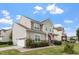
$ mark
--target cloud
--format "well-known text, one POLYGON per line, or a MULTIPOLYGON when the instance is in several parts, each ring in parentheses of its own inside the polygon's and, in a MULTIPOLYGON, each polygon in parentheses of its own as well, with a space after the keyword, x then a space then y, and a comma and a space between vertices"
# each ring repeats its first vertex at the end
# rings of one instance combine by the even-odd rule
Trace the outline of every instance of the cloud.
MULTIPOLYGON (((57 4, 47 4, 49 5, 45 7, 45 8, 40 6, 36 6, 34 7, 35 11, 32 13, 34 14, 38 13, 42 11, 45 11, 45 15, 47 12, 47 11, 51 14, 61 14, 65 11, 63 9, 58 7, 58 6, 55 5, 57 4)), ((42 13, 43 13, 44 12, 42 12, 42 13)))
POLYGON ((39 6, 35 6, 34 9, 38 11, 43 10, 43 7, 39 6))
POLYGON ((54 27, 63 27, 63 25, 59 24, 54 24, 54 27))
POLYGON ((8 16, 9 14, 10 13, 6 10, 2 10, 1 13, 2 11, 3 16, 8 16))
POLYGON ((8 24, 12 25, 13 23, 13 19, 11 19, 10 13, 6 10, 2 10, 1 12, 4 17, 2 18, 0 18, 0 24, 8 24))
POLYGON ((70 30, 72 29, 68 27, 67 27, 63 29, 67 31, 70 30))
POLYGON ((73 23, 73 21, 71 20, 64 20, 64 23, 73 23))
POLYGON ((42 6, 36 6, 34 7, 35 11, 34 10, 33 14, 37 14, 38 13, 45 8, 41 7, 42 6))
POLYGON ((46 8, 46 10, 50 11, 54 9, 55 9, 55 4, 50 5, 52 4, 48 5, 46 8))
POLYGON ((12 25, 13 21, 12 20, 8 20, 8 19, 3 18, 1 19, 0 20, 0 24, 8 24, 12 25))
POLYGON ((6 19, 10 20, 11 18, 10 14, 7 10, 3 10, 1 11, 5 19, 6 19))
POLYGON ((12 18, 9 16, 4 17, 9 20, 12 18))
POLYGON ((16 19, 20 19, 21 17, 21 15, 16 15, 16 19))
POLYGON ((76 36, 76 33, 75 32, 67 31, 66 32, 66 33, 68 37, 71 36, 76 36))
POLYGON ((50 4, 52 5, 48 5, 46 8, 47 12, 48 10, 50 14, 61 14, 65 11, 57 6, 55 5, 57 4, 50 4))

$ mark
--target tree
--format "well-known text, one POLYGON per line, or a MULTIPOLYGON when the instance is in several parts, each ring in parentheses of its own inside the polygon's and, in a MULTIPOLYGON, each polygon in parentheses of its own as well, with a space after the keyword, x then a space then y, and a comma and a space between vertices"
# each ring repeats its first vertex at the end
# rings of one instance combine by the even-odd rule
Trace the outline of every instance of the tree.
POLYGON ((74 43, 70 41, 68 42, 66 42, 64 48, 64 52, 68 54, 74 54, 75 52, 74 47, 74 43))
POLYGON ((78 38, 78 42, 79 40, 79 27, 76 31, 76 34, 78 38))

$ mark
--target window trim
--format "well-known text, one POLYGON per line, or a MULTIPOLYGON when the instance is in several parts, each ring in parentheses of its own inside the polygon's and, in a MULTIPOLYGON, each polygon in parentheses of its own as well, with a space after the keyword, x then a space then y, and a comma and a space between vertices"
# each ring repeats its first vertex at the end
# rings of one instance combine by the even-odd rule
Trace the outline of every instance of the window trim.
POLYGON ((40 24, 35 23, 34 26, 35 31, 36 30, 40 30, 40 24))
POLYGON ((34 41, 36 42, 40 42, 40 34, 35 34, 34 37, 34 41))

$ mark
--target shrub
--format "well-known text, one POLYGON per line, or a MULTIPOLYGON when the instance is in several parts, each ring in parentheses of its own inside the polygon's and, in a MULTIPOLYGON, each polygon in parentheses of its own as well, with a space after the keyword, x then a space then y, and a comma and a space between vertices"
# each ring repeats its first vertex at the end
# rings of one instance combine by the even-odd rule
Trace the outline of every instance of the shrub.
POLYGON ((64 52, 69 54, 73 54, 74 52, 74 44, 70 42, 66 42, 64 49, 64 52))
POLYGON ((27 48, 31 48, 35 47, 34 44, 35 46, 34 41, 30 38, 26 40, 26 46, 27 48))
POLYGON ((10 41, 9 40, 8 45, 13 45, 13 43, 14 42, 10 41))
POLYGON ((49 46, 49 43, 46 41, 42 41, 40 42, 35 42, 35 47, 42 47, 49 46))
POLYGON ((14 43, 11 41, 7 42, 0 42, 0 45, 12 45, 14 43))
POLYGON ((40 44, 40 42, 35 42, 34 46, 36 47, 34 48, 42 46, 40 44))
POLYGON ((31 39, 27 39, 26 42, 26 47, 29 48, 33 48, 40 47, 49 46, 49 45, 47 41, 43 41, 35 42, 31 39))
POLYGON ((1 45, 7 44, 7 42, 0 42, 0 46, 1 45))
POLYGON ((54 45, 61 45, 63 43, 60 41, 54 40, 53 44, 54 42, 54 45))
POLYGON ((41 43, 41 47, 48 46, 49 46, 49 45, 48 41, 44 40, 42 41, 41 41, 40 45, 41 43))

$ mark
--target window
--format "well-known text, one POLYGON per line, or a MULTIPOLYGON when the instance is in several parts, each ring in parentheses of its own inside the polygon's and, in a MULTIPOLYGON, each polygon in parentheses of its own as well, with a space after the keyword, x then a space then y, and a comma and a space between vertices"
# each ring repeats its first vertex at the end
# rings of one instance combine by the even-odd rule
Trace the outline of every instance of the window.
POLYGON ((40 24, 36 24, 35 22, 34 27, 35 30, 40 30, 40 24))
POLYGON ((38 42, 40 41, 40 36, 39 35, 35 35, 35 41, 38 42))
POLYGON ((51 28, 50 31, 51 33, 51 28))
POLYGON ((50 28, 49 32, 53 32, 52 28, 50 28))
POLYGON ((46 26, 46 30, 47 32, 47 28, 46 26))

